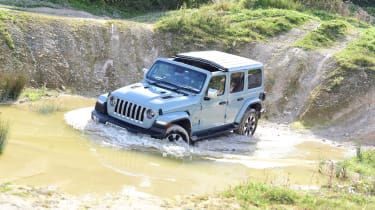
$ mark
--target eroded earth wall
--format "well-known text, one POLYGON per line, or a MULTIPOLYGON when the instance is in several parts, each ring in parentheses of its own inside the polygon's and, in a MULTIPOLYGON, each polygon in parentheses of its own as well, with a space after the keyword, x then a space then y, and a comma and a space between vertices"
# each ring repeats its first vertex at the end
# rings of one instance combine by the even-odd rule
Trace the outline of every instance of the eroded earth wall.
MULTIPOLYGON (((30 85, 37 87, 44 86, 51 88, 71 88, 77 93, 90 96, 94 96, 139 81, 143 76, 142 68, 148 68, 157 57, 169 57, 178 52, 194 50, 229 50, 219 44, 212 45, 197 45, 180 43, 173 34, 156 32, 152 25, 126 21, 68 18, 38 15, 18 15, 14 20, 4 22, 14 46, 5 40, 0 43, 0 72, 22 72, 30 78, 30 85)), ((356 36, 348 37, 330 49, 315 51, 293 47, 294 42, 316 28, 319 23, 315 22, 310 22, 301 27, 274 38, 268 42, 238 45, 234 47, 229 52, 258 60, 266 64, 266 80, 267 97, 266 106, 268 119, 285 123, 290 123, 297 120, 308 121, 317 117, 316 125, 320 125, 323 120, 325 124, 331 124, 330 129, 326 133, 338 136, 356 137, 373 141, 375 130, 375 115, 373 75, 368 76, 371 80, 364 80, 360 73, 353 77, 347 85, 337 92, 317 92, 326 81, 328 75, 338 67, 333 55, 346 47, 356 36), (354 103, 342 103, 348 99, 354 103)))

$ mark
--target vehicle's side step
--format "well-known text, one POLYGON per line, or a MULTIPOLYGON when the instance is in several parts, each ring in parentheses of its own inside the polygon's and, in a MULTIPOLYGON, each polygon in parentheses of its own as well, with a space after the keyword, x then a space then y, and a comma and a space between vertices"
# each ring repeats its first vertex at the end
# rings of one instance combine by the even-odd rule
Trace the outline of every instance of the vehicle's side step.
POLYGON ((238 124, 228 124, 216 128, 210 129, 205 130, 194 133, 193 132, 192 138, 191 138, 193 142, 196 141, 213 137, 217 136, 222 134, 233 130, 237 128, 238 126, 238 124))

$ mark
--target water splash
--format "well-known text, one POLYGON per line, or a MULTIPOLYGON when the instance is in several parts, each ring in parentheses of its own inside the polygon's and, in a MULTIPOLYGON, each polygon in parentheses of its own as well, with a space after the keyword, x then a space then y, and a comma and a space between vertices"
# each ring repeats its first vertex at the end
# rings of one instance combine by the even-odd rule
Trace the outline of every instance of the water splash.
POLYGON ((305 141, 310 141, 314 140, 313 136, 291 130, 288 125, 276 124, 264 121, 260 121, 255 137, 251 138, 230 133, 213 138, 196 142, 194 145, 183 144, 179 145, 170 142, 152 138, 147 135, 131 133, 121 128, 102 124, 94 122, 90 119, 92 107, 74 110, 65 114, 65 121, 74 128, 81 131, 100 144, 104 146, 108 146, 122 149, 133 150, 152 153, 158 153, 164 157, 188 159, 205 159, 213 161, 235 163, 244 165, 250 168, 264 168, 293 165, 293 163, 280 161, 280 159, 285 158, 291 154, 296 154, 298 151, 295 146, 305 141))
POLYGON ((236 135, 232 133, 215 138, 196 142, 193 146, 186 144, 177 144, 153 138, 147 135, 130 133, 124 129, 117 127, 93 122, 90 118, 91 114, 90 114, 93 108, 90 107, 71 111, 65 114, 65 121, 74 128, 83 132, 98 141, 103 145, 117 147, 124 149, 136 150, 148 152, 160 152, 164 157, 191 158, 192 156, 199 157, 209 157, 222 158, 226 156, 237 155, 250 155, 255 151, 256 140, 236 135))

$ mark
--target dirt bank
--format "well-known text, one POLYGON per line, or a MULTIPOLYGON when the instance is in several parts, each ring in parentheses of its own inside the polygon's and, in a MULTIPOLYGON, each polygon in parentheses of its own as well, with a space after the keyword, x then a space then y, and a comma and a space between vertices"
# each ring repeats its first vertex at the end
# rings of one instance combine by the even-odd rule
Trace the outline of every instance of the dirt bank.
MULTIPOLYGON (((5 41, 0 44, 0 62, 2 66, 0 72, 9 71, 20 71, 26 73, 30 79, 30 85, 64 89, 67 87, 80 94, 94 96, 140 80, 143 75, 141 68, 150 66, 156 57, 167 57, 182 51, 215 49, 220 51, 226 48, 218 44, 183 44, 174 34, 157 32, 152 24, 145 24, 129 21, 105 20, 72 11, 57 9, 36 8, 27 12, 13 11, 1 9, 4 25, 8 30, 11 40, 14 46, 5 41), (48 15, 33 13, 45 11, 48 15), (53 15, 67 15, 62 17, 53 15)), ((365 143, 373 144, 375 129, 374 121, 375 115, 373 99, 375 85, 363 85, 363 79, 367 75, 360 74, 354 75, 349 81, 339 92, 322 93, 320 98, 314 98, 317 91, 326 82, 327 78, 338 66, 334 55, 343 50, 351 43, 358 39, 360 31, 352 31, 330 48, 317 50, 305 50, 292 46, 296 41, 315 29, 320 25, 320 21, 314 20, 286 33, 273 38, 266 42, 237 45, 231 52, 263 62, 266 66, 266 87, 268 94, 266 105, 268 119, 275 122, 290 123, 315 116, 324 121, 323 128, 332 127, 332 129, 316 134, 336 136, 338 140, 342 138, 361 141, 365 143), (350 98, 350 104, 342 100, 346 98, 350 98), (359 86, 364 88, 355 88, 359 86)), ((321 125, 320 121, 316 121, 315 125, 321 125)))

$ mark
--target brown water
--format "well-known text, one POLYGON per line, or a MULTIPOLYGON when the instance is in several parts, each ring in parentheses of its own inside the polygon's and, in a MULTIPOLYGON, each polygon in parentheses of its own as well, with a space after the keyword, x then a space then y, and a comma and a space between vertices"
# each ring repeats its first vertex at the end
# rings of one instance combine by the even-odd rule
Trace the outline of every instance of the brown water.
MULTIPOLYGON (((267 181, 287 182, 288 184, 309 185, 320 185, 327 181, 327 177, 317 173, 318 161, 324 159, 342 159, 346 153, 345 149, 317 142, 306 142, 298 143, 296 147, 299 151, 282 158, 257 156, 242 160, 218 158, 205 159, 201 157, 192 159, 166 158, 157 153, 136 151, 100 144, 97 140, 101 136, 92 137, 84 132, 75 130, 64 121, 64 113, 70 110, 94 105, 95 100, 80 97, 62 96, 63 97, 46 99, 38 102, 13 105, 0 105, 0 118, 8 120, 11 126, 9 139, 3 155, 0 156, 0 183, 7 182, 36 186, 55 186, 62 191, 74 194, 117 192, 129 189, 163 197, 178 195, 209 193, 221 191, 233 185, 252 179, 267 181), (37 111, 42 108, 51 105, 60 111, 49 114, 43 114, 37 111), (248 166, 272 162, 274 166, 268 168, 258 169, 248 166)), ((248 143, 253 149, 267 152, 267 147, 261 147, 261 141, 267 142, 267 137, 261 133, 268 132, 266 127, 265 130, 259 129, 260 135, 259 143, 248 143)))

